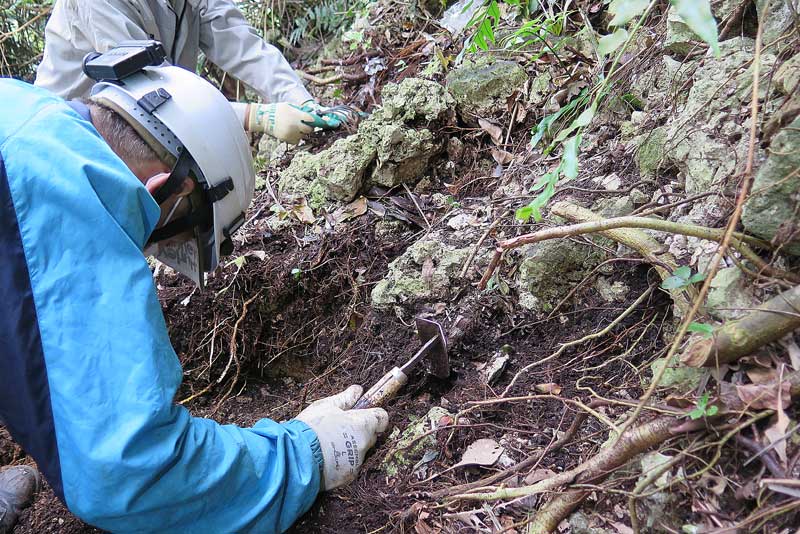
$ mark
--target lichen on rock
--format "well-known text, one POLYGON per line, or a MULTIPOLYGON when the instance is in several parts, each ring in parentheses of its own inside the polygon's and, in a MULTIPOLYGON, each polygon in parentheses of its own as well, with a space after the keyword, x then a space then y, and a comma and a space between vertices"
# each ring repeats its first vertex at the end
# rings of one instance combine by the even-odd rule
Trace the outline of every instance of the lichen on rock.
POLYGON ((604 253, 593 247, 564 239, 545 241, 521 247, 520 252, 523 256, 517 279, 517 283, 520 293, 520 306, 536 311, 546 312, 573 287, 574 283, 580 281, 587 272, 597 266, 604 257, 604 253))
POLYGON ((496 60, 488 56, 478 56, 474 59, 465 60, 461 66, 451 71, 447 76, 447 86, 458 104, 458 109, 463 119, 469 122, 475 122, 476 118, 492 116, 506 111, 506 99, 516 91, 522 90, 528 80, 525 70, 515 62, 502 60, 496 60))
POLYGON ((800 117, 775 136, 769 148, 769 156, 758 172, 752 186, 752 192, 743 208, 742 221, 747 231, 766 240, 771 240, 778 237, 777 241, 784 244, 783 251, 800 256, 800 234, 797 223, 800 210, 800 176, 797 171, 800 166, 800 117))
MULTIPOLYGON (((371 294, 372 305, 378 307, 387 307, 397 304, 408 304, 424 300, 438 300, 447 296, 456 285, 454 281, 471 251, 470 245, 461 248, 445 243, 442 236, 434 233, 414 243, 399 257, 389 264, 387 276, 374 287, 371 294)), ((473 265, 485 265, 488 261, 489 251, 485 250, 476 256, 473 265)))
POLYGON ((395 438, 393 448, 387 455, 382 463, 383 469, 388 476, 395 477, 403 468, 411 466, 420 459, 426 448, 434 448, 436 444, 436 432, 425 435, 429 431, 452 421, 453 415, 444 408, 435 406, 426 415, 413 422, 401 433, 393 434, 389 439, 395 438))
POLYGON ((351 201, 361 190, 375 184, 391 187, 404 183, 414 183, 424 175, 431 158, 442 150, 442 143, 435 140, 430 130, 413 128, 408 123, 419 120, 433 121, 442 117, 455 102, 443 86, 431 81, 408 77, 399 84, 388 84, 384 90, 384 107, 362 122, 355 134, 338 140, 329 148, 316 154, 302 152, 296 155, 289 167, 282 172, 279 184, 282 191, 291 195, 306 196, 313 192, 313 198, 308 199, 311 208, 319 208, 329 200, 344 202, 351 201))

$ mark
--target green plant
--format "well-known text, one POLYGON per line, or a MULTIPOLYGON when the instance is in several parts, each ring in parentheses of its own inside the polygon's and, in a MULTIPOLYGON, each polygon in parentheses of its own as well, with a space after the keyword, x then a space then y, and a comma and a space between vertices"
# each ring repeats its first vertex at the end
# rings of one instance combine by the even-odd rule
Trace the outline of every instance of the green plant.
MULTIPOLYGON (((541 210, 551 199, 562 177, 567 181, 575 178, 578 173, 578 154, 583 131, 592 121, 600 104, 609 95, 622 56, 656 3, 656 0, 611 0, 608 11, 615 16, 609 25, 618 29, 612 34, 601 38, 598 44, 598 53, 605 55, 616 53, 606 76, 602 74, 591 90, 580 95, 555 114, 545 117, 532 131, 531 145, 535 148, 555 123, 562 123, 582 110, 567 128, 561 130, 544 152, 545 156, 561 144, 562 153, 559 165, 546 173, 535 182, 530 191, 538 193, 529 204, 516 210, 515 218, 526 223, 532 217, 537 221, 541 220, 541 210), (629 31, 623 26, 637 17, 637 21, 629 31)), ((708 0, 670 0, 679 15, 689 27, 711 46, 714 51, 719 55, 717 24, 712 14, 708 0)))
POLYGON ((295 268, 291 269, 290 273, 295 280, 299 280, 302 275, 302 270, 298 268, 295 268))
POLYGON ((662 282, 660 287, 665 290, 685 288, 695 283, 705 280, 706 274, 697 272, 699 273, 692 274, 690 266, 681 266, 674 271, 671 276, 667 278, 662 282))
POLYGON ((303 38, 313 37, 321 39, 335 35, 352 23, 356 16, 367 8, 370 0, 325 0, 315 5, 303 8, 293 19, 293 27, 289 34, 289 40, 292 45, 297 45, 303 38))
POLYGON ((13 0, 0 3, 0 75, 17 77, 32 82, 36 67, 41 57, 44 46, 44 28, 52 8, 53 0, 13 0))
POLYGON ((709 398, 709 393, 705 392, 697 402, 694 409, 687 414, 690 419, 695 420, 705 417, 710 417, 716 415, 718 412, 718 407, 714 405, 708 406, 709 398))

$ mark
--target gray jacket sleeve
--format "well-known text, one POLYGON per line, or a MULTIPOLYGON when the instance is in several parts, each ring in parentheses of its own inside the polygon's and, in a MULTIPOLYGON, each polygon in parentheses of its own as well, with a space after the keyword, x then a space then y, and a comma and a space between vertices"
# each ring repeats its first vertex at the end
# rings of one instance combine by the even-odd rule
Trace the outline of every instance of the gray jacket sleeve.
POLYGON ((45 46, 43 58, 37 70, 35 84, 49 90, 66 99, 71 99, 87 96, 94 82, 82 73, 82 63, 84 55, 92 51, 105 52, 121 41, 146 39, 150 38, 144 29, 148 23, 130 2, 99 2, 79 0, 60 0, 55 3, 53 11, 45 30, 45 46))
POLYGON ((207 0, 200 3, 200 47, 211 61, 222 69, 251 86, 269 102, 286 102, 299 104, 313 98, 305 88, 296 74, 279 50, 260 38, 231 0, 207 0))

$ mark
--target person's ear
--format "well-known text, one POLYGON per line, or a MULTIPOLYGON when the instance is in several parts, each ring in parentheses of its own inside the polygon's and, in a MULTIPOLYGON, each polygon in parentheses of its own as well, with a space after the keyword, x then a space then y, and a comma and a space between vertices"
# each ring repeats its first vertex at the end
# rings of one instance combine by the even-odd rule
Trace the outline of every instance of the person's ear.
POLYGON ((160 173, 151 177, 145 182, 145 186, 148 192, 153 196, 166 182, 170 175, 169 173, 160 173))

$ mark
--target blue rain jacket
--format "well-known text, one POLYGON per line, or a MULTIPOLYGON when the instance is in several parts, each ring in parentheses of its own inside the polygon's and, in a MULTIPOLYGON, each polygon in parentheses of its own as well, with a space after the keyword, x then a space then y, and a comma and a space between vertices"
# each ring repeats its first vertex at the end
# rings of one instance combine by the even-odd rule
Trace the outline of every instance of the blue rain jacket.
POLYGON ((62 100, 41 89, 11 79, 0 80, 0 416, 12 435, 35 460, 56 494, 84 521, 111 532, 283 532, 310 507, 319 491, 321 456, 317 435, 300 420, 281 424, 265 419, 248 429, 195 417, 172 401, 183 375, 170 340, 142 248, 159 217, 158 205, 92 126, 62 100))

